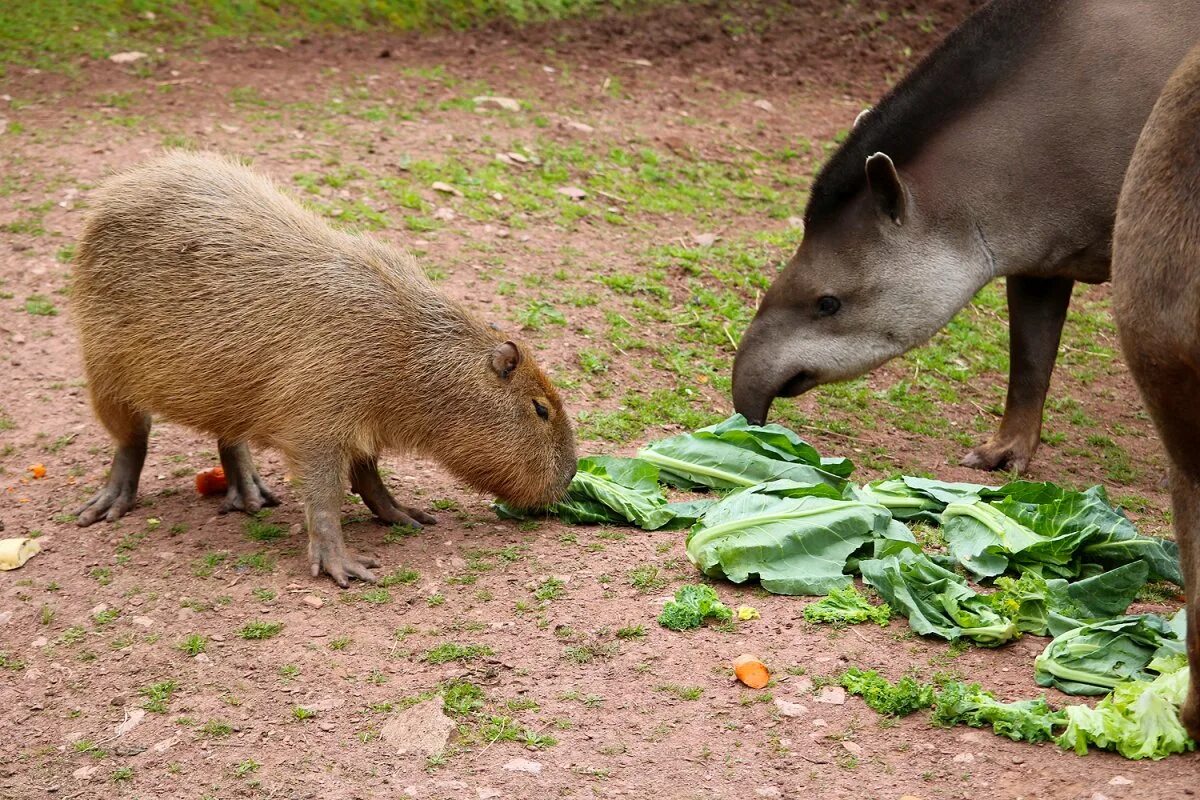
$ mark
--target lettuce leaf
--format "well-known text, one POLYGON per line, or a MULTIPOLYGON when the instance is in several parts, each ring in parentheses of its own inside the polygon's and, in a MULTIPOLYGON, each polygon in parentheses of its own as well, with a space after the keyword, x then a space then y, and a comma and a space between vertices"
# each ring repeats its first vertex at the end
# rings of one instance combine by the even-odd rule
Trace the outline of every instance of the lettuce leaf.
POLYGON ((1170 622, 1154 613, 1119 617, 1085 625, 1066 631, 1052 640, 1034 662, 1036 683, 1044 687, 1053 686, 1068 694, 1083 695, 1102 695, 1124 681, 1150 680, 1152 676, 1146 669, 1154 658, 1182 652, 1184 643, 1170 622))
POLYGON ((833 588, 827 596, 806 606, 803 612, 804 619, 810 623, 856 624, 871 621, 886 627, 891 616, 891 609, 888 604, 874 605, 852 585, 843 589, 833 588))
POLYGON ((978 683, 968 684, 950 680, 935 696, 931 720, 933 724, 948 727, 958 724, 964 724, 974 727, 992 726, 993 732, 1016 741, 1042 742, 1054 739, 1053 728, 1066 723, 1066 712, 1052 710, 1044 697, 1007 703, 999 701, 989 692, 983 691, 978 683))
POLYGON ((893 522, 887 510, 874 504, 841 499, 839 492, 826 484, 808 485, 785 479, 757 485, 729 495, 706 513, 687 538, 686 550, 689 560, 707 575, 741 583, 756 577, 764 588, 773 593, 822 595, 851 583, 845 571, 848 559, 862 547, 888 534, 893 522))
POLYGON ((815 449, 790 430, 778 425, 752 426, 739 413, 716 425, 652 443, 639 451, 638 457, 657 466, 663 481, 679 488, 690 489, 705 487, 722 490, 742 488, 768 481, 786 479, 801 483, 826 485, 842 491, 853 468, 852 463, 844 458, 822 458, 815 449))

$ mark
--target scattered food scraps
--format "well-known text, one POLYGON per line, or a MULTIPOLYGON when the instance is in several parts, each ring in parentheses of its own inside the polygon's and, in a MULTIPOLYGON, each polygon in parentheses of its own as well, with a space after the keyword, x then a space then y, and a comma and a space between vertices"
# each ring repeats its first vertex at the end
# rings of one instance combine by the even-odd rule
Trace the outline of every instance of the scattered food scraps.
POLYGON ((21 567, 32 557, 40 551, 40 544, 34 539, 23 537, 0 539, 0 570, 11 570, 21 567))
POLYGON ((735 674, 739 681, 752 689, 762 689, 768 685, 770 678, 769 670, 759 659, 752 655, 747 654, 738 657, 734 663, 735 674))
POLYGON ((746 621, 756 619, 761 619, 761 615, 758 610, 750 606, 744 605, 738 607, 737 612, 737 617, 739 621, 746 621))
POLYGON ((224 495, 229 487, 223 468, 220 466, 199 472, 196 476, 196 489, 199 494, 206 497, 224 495))
POLYGON ((45 477, 47 473, 45 466, 42 464, 36 464, 28 467, 27 469, 31 474, 34 479, 41 479, 45 477))

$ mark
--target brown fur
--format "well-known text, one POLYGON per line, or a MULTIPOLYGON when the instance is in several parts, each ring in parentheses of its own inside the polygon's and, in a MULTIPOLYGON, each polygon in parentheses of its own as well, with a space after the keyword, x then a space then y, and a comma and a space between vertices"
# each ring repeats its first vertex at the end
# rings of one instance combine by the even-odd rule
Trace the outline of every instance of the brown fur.
POLYGON ((173 152, 112 179, 99 194, 79 247, 72 297, 94 407, 120 446, 135 443, 148 431, 149 413, 214 434, 222 445, 222 462, 254 472, 243 443, 252 442, 280 449, 303 487, 312 532, 316 504, 327 514, 352 470, 355 484, 367 482, 380 451, 395 449, 432 456, 469 484, 524 506, 544 505, 561 495, 575 469, 572 427, 556 391, 523 346, 504 345, 504 339, 436 289, 410 256, 367 236, 340 232, 281 192, 272 181, 218 155, 173 152), (516 355, 516 369, 503 377, 494 363, 506 353, 516 355), (536 403, 548 411, 548 420, 538 416, 536 403))
POLYGON ((1195 47, 1166 86, 1144 128, 1130 164, 1120 198, 1115 228, 1112 273, 1114 309, 1122 346, 1132 372, 1163 441, 1172 466, 1171 483, 1175 527, 1186 586, 1188 621, 1187 641, 1192 683, 1182 718, 1192 738, 1200 739, 1200 46, 1195 47))

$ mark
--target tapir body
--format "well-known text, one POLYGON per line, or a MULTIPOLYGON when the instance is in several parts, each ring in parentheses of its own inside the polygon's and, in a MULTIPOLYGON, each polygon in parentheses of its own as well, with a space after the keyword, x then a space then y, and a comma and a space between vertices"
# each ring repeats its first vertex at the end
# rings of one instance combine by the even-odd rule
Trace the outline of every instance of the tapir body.
POLYGON ((805 240, 767 293, 738 350, 733 377, 734 407, 753 422, 763 422, 775 396, 794 396, 821 384, 856 377, 928 340, 990 280, 1005 275, 1010 315, 1010 379, 1005 413, 997 435, 968 454, 964 463, 985 469, 1025 469, 1039 442, 1043 407, 1074 282, 1099 283, 1109 278, 1113 219, 1124 172, 1140 132, 1166 80, 1200 35, 1200 0, 995 0, 970 17, 855 126, 815 180, 805 214, 805 240))
POLYGON ((1174 528, 1180 548, 1188 610, 1187 642, 1192 684, 1181 718, 1193 738, 1200 739, 1200 45, 1196 46, 1174 74, 1157 103, 1137 144, 1122 191, 1115 222, 1112 280, 1114 314, 1127 362, 1163 441, 1172 466, 1171 483, 1174 528))

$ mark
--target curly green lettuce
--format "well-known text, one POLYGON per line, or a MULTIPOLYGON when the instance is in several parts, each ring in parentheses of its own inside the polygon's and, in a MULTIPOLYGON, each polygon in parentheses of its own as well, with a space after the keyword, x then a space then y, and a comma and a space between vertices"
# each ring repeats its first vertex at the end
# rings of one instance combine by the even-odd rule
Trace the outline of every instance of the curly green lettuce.
POLYGON ((719 622, 728 622, 732 620, 732 611, 720 601, 714 590, 710 586, 689 584, 679 588, 676 592, 673 600, 666 603, 657 621, 666 628, 677 631, 689 630, 701 627, 707 619, 719 622))
POLYGON ((827 596, 804 607, 803 617, 808 623, 854 624, 872 621, 882 626, 887 625, 892 613, 889 604, 873 605, 853 585, 842 589, 833 588, 827 596))

